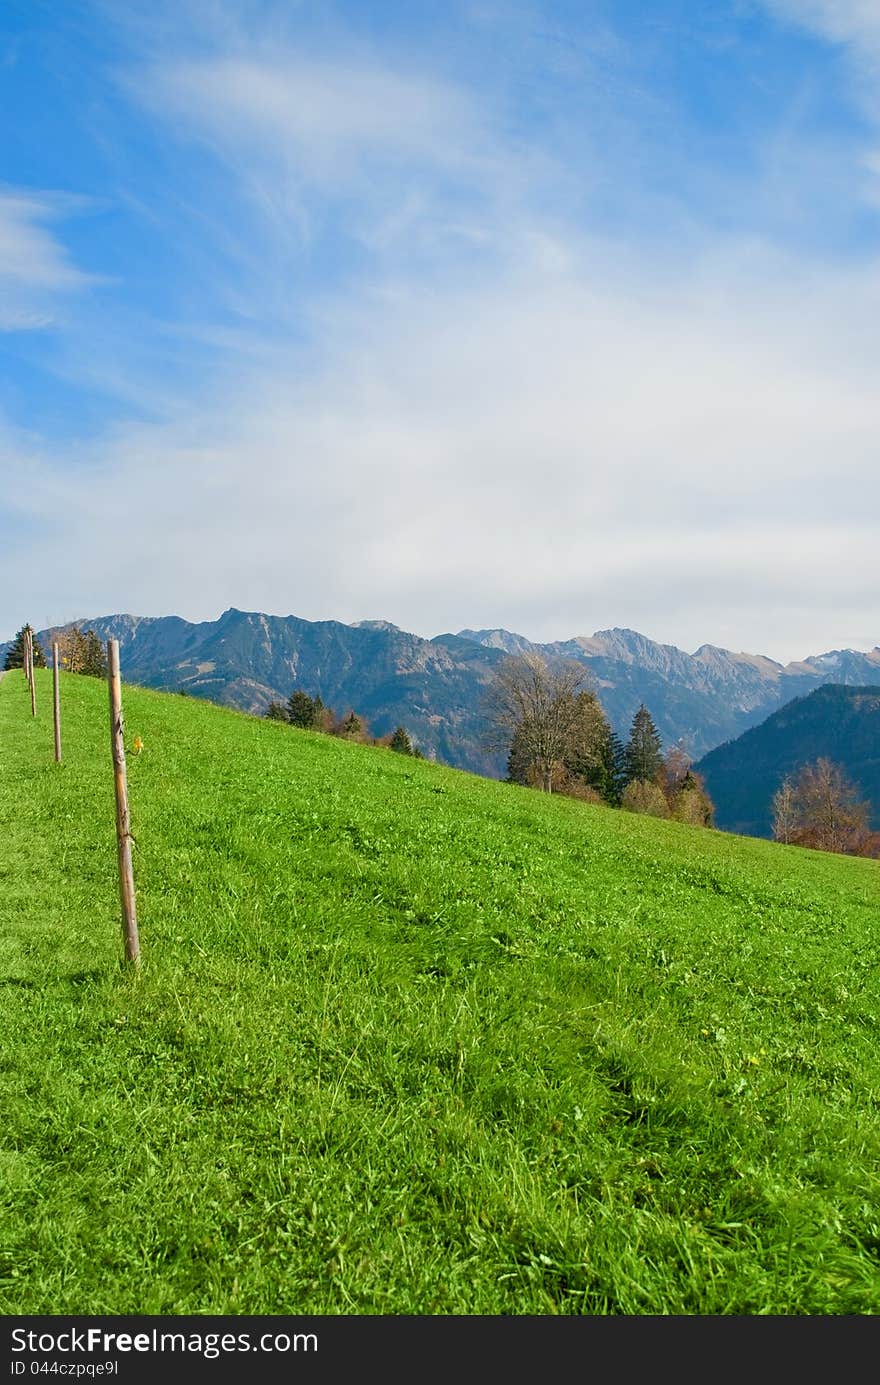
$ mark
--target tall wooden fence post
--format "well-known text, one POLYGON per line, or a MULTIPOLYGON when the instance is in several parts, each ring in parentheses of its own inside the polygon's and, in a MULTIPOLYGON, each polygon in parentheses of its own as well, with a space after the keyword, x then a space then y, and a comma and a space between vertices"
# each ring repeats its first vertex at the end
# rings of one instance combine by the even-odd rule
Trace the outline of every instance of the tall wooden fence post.
POLYGON ((58 641, 53 641, 53 698, 55 759, 58 764, 62 759, 61 734, 60 699, 60 654, 58 641))
POLYGON ((34 657, 33 632, 29 628, 27 637, 28 641, 28 662, 31 704, 32 717, 36 717, 36 699, 35 690, 34 657))
POLYGON ((132 859, 130 822, 124 742, 124 725, 121 698, 121 684, 118 639, 109 639, 107 645, 112 757, 114 768, 119 887, 126 962, 136 967, 141 963, 136 911, 132 859))
POLYGON ((24 632, 22 649, 23 653, 23 662, 22 666, 25 679, 29 688, 30 684, 29 653, 29 629, 26 628, 24 632))

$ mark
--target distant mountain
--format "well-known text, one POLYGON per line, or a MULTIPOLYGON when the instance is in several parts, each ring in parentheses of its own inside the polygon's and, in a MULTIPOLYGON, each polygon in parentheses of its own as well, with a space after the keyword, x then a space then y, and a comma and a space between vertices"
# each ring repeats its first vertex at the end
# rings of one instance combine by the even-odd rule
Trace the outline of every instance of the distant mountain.
MULTIPOLYGON (((243 612, 232 608, 215 621, 192 624, 178 617, 147 618, 120 614, 77 622, 106 638, 118 638, 123 677, 145 686, 179 691, 255 713, 262 713, 272 700, 285 700, 296 685, 341 713, 353 708, 366 719, 373 733, 381 736, 402 722, 426 753, 448 763, 496 776, 502 774, 502 758, 482 748, 483 719, 481 705, 495 665, 504 655, 454 637, 430 641, 405 632, 386 621, 367 621, 353 625, 243 612)), ((38 632, 43 649, 50 649, 54 631, 38 632)))
MULTIPOLYGON (((533 651, 551 659, 573 659, 583 663, 616 730, 625 737, 640 702, 648 706, 666 744, 682 741, 694 758, 736 737, 787 702, 831 681, 855 685, 880 683, 880 647, 867 654, 845 649, 784 666, 768 658, 704 645, 693 654, 651 640, 636 631, 615 628, 544 645, 503 629, 448 632, 429 640, 406 632, 386 620, 367 620, 350 625, 244 612, 231 608, 217 620, 195 624, 173 616, 157 618, 115 615, 77 622, 102 636, 119 638, 123 675, 148 686, 174 689, 257 713, 298 686, 341 712, 352 706, 367 718, 375 735, 384 734, 402 722, 425 752, 454 765, 487 774, 503 773, 503 757, 486 752, 482 745, 484 695, 499 661, 509 654, 533 651)), ((39 639, 48 646, 53 632, 41 631, 39 639)))
POLYGON ((788 701, 830 681, 858 685, 880 682, 880 646, 867 653, 845 649, 783 665, 765 656, 731 652, 705 643, 693 654, 651 640, 635 631, 615 628, 561 642, 539 645, 503 630, 463 631, 459 633, 488 647, 511 653, 534 651, 546 656, 579 660, 587 666, 607 714, 620 734, 626 734, 640 701, 649 707, 666 745, 681 741, 694 758, 736 736, 788 701))
POLYGON ((824 755, 840 765, 873 806, 872 827, 880 830, 880 686, 855 687, 834 684, 822 686, 805 697, 794 699, 758 726, 709 752, 697 765, 716 807, 716 825, 729 830, 755 836, 772 836, 772 796, 785 776, 824 755))

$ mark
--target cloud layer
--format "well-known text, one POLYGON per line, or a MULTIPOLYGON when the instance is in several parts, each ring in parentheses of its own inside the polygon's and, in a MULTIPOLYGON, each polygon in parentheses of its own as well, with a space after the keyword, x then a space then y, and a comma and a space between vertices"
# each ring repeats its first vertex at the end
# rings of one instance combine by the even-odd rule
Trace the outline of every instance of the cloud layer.
MULTIPOLYGON (((534 637, 561 637, 615 622, 693 647, 707 639, 785 657, 816 652, 815 644, 873 642, 880 560, 871 521, 880 500, 876 453, 880 414, 870 363, 879 348, 878 282, 846 277, 833 290, 799 277, 770 294, 741 270, 666 286, 619 281, 593 262, 559 274, 528 264, 481 292, 426 294, 410 286, 337 309, 305 363, 295 355, 254 371, 229 396, 170 424, 122 428, 102 450, 63 466, 32 460, 23 486, 21 454, 11 456, 23 518, 41 518, 49 547, 75 555, 76 608, 96 614, 106 604, 110 573, 118 608, 202 617, 230 604, 316 618, 382 616, 427 634, 455 625, 518 625, 534 637)), ((59 616, 57 583, 36 574, 34 599, 59 616)), ((12 580, 15 551, 0 559, 12 580)))
MULTIPOLYGON (((69 377, 119 394, 113 423, 50 448, 33 428, 0 427, 0 464, 10 541, 0 550, 0 619, 10 631, 26 616, 40 624, 113 610, 207 618, 229 605, 316 618, 385 618, 427 635, 451 628, 503 625, 544 640, 622 624, 688 648, 707 641, 788 659, 838 646, 880 644, 875 607, 880 561, 870 523, 880 501, 876 448, 880 411, 873 370, 880 346, 880 262, 869 252, 845 259, 781 245, 766 226, 718 228, 717 218, 669 197, 662 237, 645 227, 621 236, 590 210, 591 190, 614 176, 617 133, 598 151, 631 79, 623 68, 592 105, 580 162, 560 111, 521 129, 493 80, 484 92, 443 69, 353 42, 322 48, 224 26, 195 51, 162 35, 138 61, 119 65, 116 84, 149 129, 189 155, 194 185, 176 192, 188 232, 197 223, 215 280, 211 305, 162 326, 149 363, 110 332, 89 335, 88 367, 68 358, 69 377), (47 561, 30 564, 27 594, 16 583, 36 543, 47 561)), ((66 293, 84 282, 45 224, 49 205, 12 194, 0 201, 0 256, 19 292, 66 293)), ((835 39, 872 44, 872 15, 856 6, 790 6, 835 39)), ((805 195, 800 144, 791 132, 774 168, 776 199, 805 195)))

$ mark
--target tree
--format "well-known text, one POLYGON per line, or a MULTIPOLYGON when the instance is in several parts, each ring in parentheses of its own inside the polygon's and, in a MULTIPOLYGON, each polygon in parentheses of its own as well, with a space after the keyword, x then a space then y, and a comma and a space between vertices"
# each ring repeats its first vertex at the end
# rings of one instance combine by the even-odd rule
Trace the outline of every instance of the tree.
POLYGON ((633 779, 625 786, 621 799, 621 806, 625 811, 662 818, 669 818, 670 810, 662 790, 656 781, 633 779))
POLYGON ((335 720, 332 710, 324 705, 320 695, 316 695, 313 702, 313 729, 326 733, 334 732, 335 720))
POLYGON ((264 714, 265 718, 278 721, 285 722, 289 721, 288 711, 284 704, 277 701, 273 701, 269 703, 264 714))
POLYGON ((668 749, 663 757, 660 775, 661 786, 666 797, 671 806, 691 773, 691 758, 680 742, 668 749))
POLYGON ((106 677, 107 671, 106 651, 96 631, 89 630, 85 632, 78 626, 74 625, 60 632, 58 636, 59 652, 62 665, 67 672, 99 677, 106 677))
POLYGON ((659 781, 671 815, 675 820, 695 826, 712 826, 714 814, 714 805, 707 792, 702 777, 691 768, 691 758, 680 743, 668 749, 663 759, 659 781))
POLYGON ((676 820, 693 826, 712 827, 714 817, 714 805, 705 788, 702 776, 689 769, 680 784, 670 804, 671 816, 676 820))
POLYGON ((613 729, 609 728, 607 744, 603 749, 602 770, 604 787, 602 791, 607 802, 613 806, 619 806, 626 781, 625 748, 620 738, 613 729))
POLYGON ((527 782, 530 774, 543 791, 552 792, 555 780, 564 770, 565 757, 573 752, 580 711, 577 696, 586 681, 586 672, 582 665, 567 662, 552 665, 536 654, 528 653, 507 658, 499 665, 484 704, 487 724, 484 740, 487 748, 507 750, 509 768, 518 776, 516 782, 527 782))
POLYGON ((45 656, 33 632, 33 627, 27 624, 18 631, 7 652, 4 664, 4 671, 23 668, 24 662, 24 646, 26 634, 30 632, 33 643, 34 666, 44 668, 46 664, 45 656))
POLYGON ((660 736, 647 708, 642 703, 634 716, 629 739, 625 749, 624 761, 626 782, 638 781, 649 782, 657 781, 662 771, 663 761, 660 736))
POLYGON ((329 729, 332 734, 342 739, 354 742, 363 743, 369 740, 369 733, 366 721, 353 710, 350 710, 338 719, 332 719, 329 729))
POLYGON ((294 726, 304 729, 315 729, 317 716, 316 700, 312 698, 302 690, 294 690, 288 699, 287 712, 287 720, 294 726))
POLYGON ((399 753, 410 756, 414 755, 414 749, 409 734, 403 726, 397 726, 393 732, 389 742, 389 748, 399 753))
POLYGON ((589 788, 601 799, 606 797, 608 770, 608 748, 611 731, 609 724, 596 694, 590 690, 581 690, 575 695, 576 711, 571 738, 571 743, 563 761, 568 782, 568 792, 579 784, 589 788))
POLYGON ((788 842, 821 850, 858 855, 866 848, 870 805, 862 799, 857 788, 847 777, 843 769, 826 757, 822 757, 802 767, 794 779, 783 783, 774 798, 774 836, 778 827, 781 834, 786 833, 788 842))
POLYGON ((107 658, 105 649, 96 631, 90 630, 83 635, 82 652, 82 666, 80 671, 85 675, 103 678, 107 677, 107 658))
POLYGON ((774 794, 772 801, 773 819, 773 834, 774 840, 787 844, 792 842, 798 827, 798 811, 794 784, 790 776, 785 776, 774 794))

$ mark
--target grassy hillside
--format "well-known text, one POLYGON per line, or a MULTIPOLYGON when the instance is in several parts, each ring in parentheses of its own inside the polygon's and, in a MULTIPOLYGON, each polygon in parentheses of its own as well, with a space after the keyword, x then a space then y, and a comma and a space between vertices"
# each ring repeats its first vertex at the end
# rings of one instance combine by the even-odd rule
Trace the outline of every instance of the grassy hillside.
POLYGON ((39 718, 32 723, 20 671, 0 683, 0 1028, 0 1311, 19 1312, 842 1314, 880 1312, 880 866, 724 836, 576 804, 250 718, 185 698, 126 688, 127 731, 146 745, 129 763, 144 971, 136 981, 121 974, 106 688, 84 677, 64 679, 65 764, 52 763, 48 674, 38 674, 39 718))

